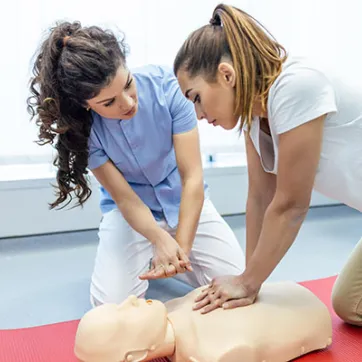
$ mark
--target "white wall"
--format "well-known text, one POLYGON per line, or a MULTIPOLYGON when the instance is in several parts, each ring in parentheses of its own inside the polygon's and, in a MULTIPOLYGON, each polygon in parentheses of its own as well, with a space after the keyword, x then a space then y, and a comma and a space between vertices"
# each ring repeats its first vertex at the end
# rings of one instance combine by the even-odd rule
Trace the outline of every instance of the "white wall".
MULTIPOLYGON (((172 64, 175 53, 188 34, 197 27, 207 23, 218 0, 104 0, 101 4, 92 5, 84 0, 64 0, 60 2, 41 0, 15 0, 7 3, 0 15, 0 33, 12 35, 2 37, 2 55, 0 59, 0 77, 2 84, 0 91, 0 106, 2 110, 0 121, 0 164, 29 163, 29 167, 34 160, 48 163, 51 159, 52 147, 40 147, 35 144, 36 132, 34 124, 30 124, 25 101, 28 94, 28 83, 32 57, 47 29, 58 20, 79 20, 85 25, 94 24, 123 30, 131 49, 128 65, 136 66, 146 63, 172 64)), ((361 41, 362 35, 362 24, 361 20, 362 2, 355 0, 240 0, 226 2, 244 9, 263 23, 292 54, 317 58, 333 67, 336 71, 361 84, 359 70, 362 53, 361 41)), ((96 189, 93 196, 86 204, 83 210, 78 208, 68 211, 49 211, 46 204, 53 199, 51 186, 52 176, 29 178, 25 165, 13 180, 9 181, 0 166, 0 237, 94 228, 98 225, 100 216, 96 189)), ((205 169, 205 177, 211 187, 212 199, 222 214, 239 213, 244 212, 247 186, 245 166, 205 169)), ((200 123, 200 129, 203 152, 243 152, 243 141, 238 139, 236 133, 228 132, 200 123)), ((329 204, 335 201, 313 194, 312 205, 329 204)))
MULTIPOLYGON (((90 229, 94 229, 98 227, 101 216, 98 205, 97 183, 92 179, 94 193, 86 203, 83 209, 79 208, 57 211, 50 211, 47 206, 49 202, 54 200, 53 191, 50 184, 55 182, 53 178, 47 174, 43 175, 40 167, 35 173, 42 178, 19 177, 22 175, 15 175, 12 181, 5 181, 5 177, 0 178, 0 201, 1 205, 0 218, 0 237, 8 237, 90 229)), ((211 198, 219 212, 223 215, 237 214, 245 212, 245 206, 247 194, 247 171, 245 165, 225 167, 211 167, 205 168, 205 178, 210 187, 211 198)), ((326 198, 314 192, 311 206, 337 203, 335 201, 326 198)))
MULTIPOLYGON (((0 106, 2 110, 0 121, 0 164, 8 163, 9 159, 27 162, 40 157, 50 160, 51 147, 40 147, 34 143, 36 136, 35 124, 29 122, 29 116, 26 111, 26 99, 29 94, 28 85, 33 55, 51 26, 58 20, 79 20, 85 25, 93 24, 124 31, 131 50, 128 61, 131 67, 147 63, 159 63, 171 65, 177 51, 189 33, 198 27, 207 23, 218 0, 103 0, 99 5, 93 5, 87 0, 64 0, 57 2, 46 0, 14 0, 6 3, 0 14, 0 33, 10 35, 2 37, 1 46, 0 69, 0 106)), ((239 7, 248 12, 263 23, 277 39, 293 54, 316 58, 327 63, 340 73, 359 82, 361 78, 358 72, 362 55, 361 39, 362 35, 362 2, 355 0, 229 0, 225 2, 239 7)), ((238 142, 235 134, 201 124, 200 128, 202 148, 207 152, 215 146, 218 151, 222 147, 229 152, 243 149, 243 142, 238 142)))
MULTIPOLYGON (((168 0, 104 0, 96 6, 85 0, 63 0, 59 2, 43 0, 15 0, 7 3, 0 13, 0 34, 8 34, 11 28, 11 36, 3 36, 0 53, 8 56, 0 56, 0 106, 2 110, 0 121, 0 164, 35 162, 50 162, 52 150, 50 146, 40 147, 34 142, 37 138, 37 129, 26 110, 26 99, 30 95, 28 84, 35 54, 44 38, 49 34, 49 29, 59 21, 81 21, 83 26, 96 25, 113 30, 116 35, 123 33, 130 50, 127 62, 131 68, 150 63, 155 63, 171 66, 176 52, 191 31, 208 21, 211 13, 218 0, 184 0, 180 2, 168 0), (14 19, 17 20, 14 28, 14 19)), ((220 128, 216 129, 204 122, 200 127, 202 149, 209 152, 211 146, 218 150, 235 151, 244 149, 244 143, 239 141, 236 132, 226 132, 220 128)), ((245 6, 250 0, 244 0, 240 5, 245 6)))

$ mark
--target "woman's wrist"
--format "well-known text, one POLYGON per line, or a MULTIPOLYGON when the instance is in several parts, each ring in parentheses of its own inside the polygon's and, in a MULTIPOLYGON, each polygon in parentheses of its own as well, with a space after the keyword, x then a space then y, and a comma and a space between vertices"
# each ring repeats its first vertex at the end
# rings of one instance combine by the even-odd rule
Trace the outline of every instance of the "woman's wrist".
POLYGON ((190 242, 186 242, 188 241, 180 242, 176 237, 176 241, 177 241, 179 245, 185 253, 189 256, 190 253, 192 248, 192 243, 190 242))
POLYGON ((157 224, 156 224, 149 229, 147 233, 147 238, 152 244, 156 245, 163 242, 164 238, 169 235, 168 233, 157 224))
POLYGON ((262 284, 257 278, 254 278, 254 274, 250 273, 250 275, 246 270, 238 277, 240 283, 246 290, 250 295, 257 293, 260 289, 262 284))

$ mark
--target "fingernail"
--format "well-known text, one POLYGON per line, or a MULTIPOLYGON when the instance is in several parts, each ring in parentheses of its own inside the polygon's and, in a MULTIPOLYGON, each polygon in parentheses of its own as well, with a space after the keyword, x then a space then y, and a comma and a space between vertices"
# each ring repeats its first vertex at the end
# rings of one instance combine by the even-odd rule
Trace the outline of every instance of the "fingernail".
POLYGON ((228 308, 229 306, 229 304, 227 303, 225 303, 221 306, 224 308, 228 308))

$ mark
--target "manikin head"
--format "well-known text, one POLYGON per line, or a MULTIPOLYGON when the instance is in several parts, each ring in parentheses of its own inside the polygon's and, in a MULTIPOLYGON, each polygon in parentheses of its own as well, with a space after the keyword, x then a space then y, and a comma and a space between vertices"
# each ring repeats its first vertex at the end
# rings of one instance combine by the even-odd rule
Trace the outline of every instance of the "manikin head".
POLYGON ((154 350, 164 341, 168 324, 166 307, 162 302, 151 300, 140 299, 134 296, 130 296, 121 305, 113 304, 105 304, 97 307, 89 311, 84 315, 79 324, 75 340, 75 346, 74 351, 77 358, 84 362, 117 362, 130 361, 134 362, 141 361, 147 356, 148 352, 154 350))

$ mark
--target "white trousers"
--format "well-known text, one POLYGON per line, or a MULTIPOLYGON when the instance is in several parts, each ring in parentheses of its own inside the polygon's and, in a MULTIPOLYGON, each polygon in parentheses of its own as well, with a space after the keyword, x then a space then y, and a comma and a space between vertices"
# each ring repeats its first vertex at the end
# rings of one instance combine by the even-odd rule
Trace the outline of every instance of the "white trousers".
MULTIPOLYGON (((96 255, 90 290, 92 302, 101 303, 120 303, 130 295, 143 296, 148 289, 149 281, 139 280, 138 276, 148 270, 150 260, 153 256, 153 245, 141 235, 133 230, 126 221, 118 209, 114 209, 104 215, 99 228, 99 242, 96 255)), ((217 211, 211 201, 207 199, 204 203, 192 250, 189 257, 194 271, 177 274, 173 277, 185 282, 194 287, 198 287, 209 283, 214 277, 224 275, 236 275, 241 274, 245 266, 245 259, 244 254, 232 230, 217 211)), ((175 237, 176 229, 169 228, 165 221, 160 221, 158 225, 175 237)))

